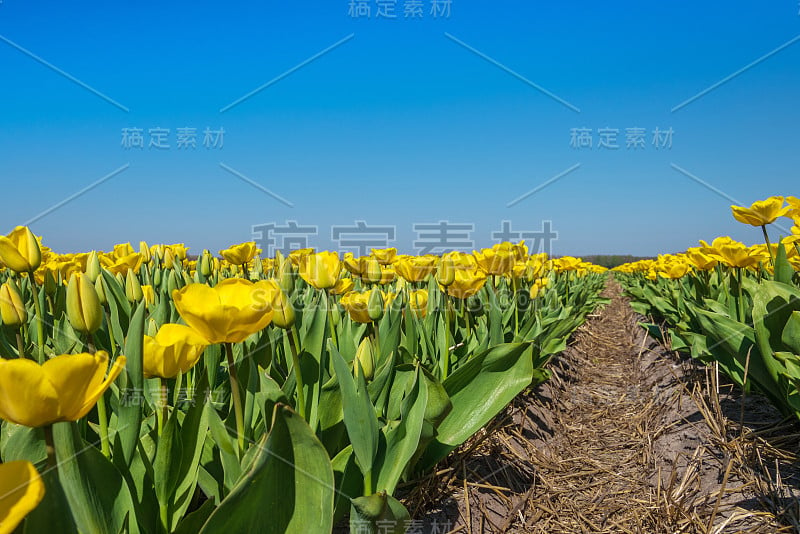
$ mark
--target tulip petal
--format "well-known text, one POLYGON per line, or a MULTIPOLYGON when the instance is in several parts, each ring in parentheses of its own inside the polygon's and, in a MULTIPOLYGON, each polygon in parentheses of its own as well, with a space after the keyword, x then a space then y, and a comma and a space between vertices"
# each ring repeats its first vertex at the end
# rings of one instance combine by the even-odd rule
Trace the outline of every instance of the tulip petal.
POLYGON ((13 423, 33 427, 40 427, 61 420, 61 413, 58 393, 46 376, 41 366, 31 360, 23 359, 4 360, 0 358, 0 418, 4 419, 13 423))
POLYGON ((0 534, 10 534, 24 518, 30 512, 41 502, 45 493, 45 486, 33 464, 27 461, 16 461, 0 464, 0 534))

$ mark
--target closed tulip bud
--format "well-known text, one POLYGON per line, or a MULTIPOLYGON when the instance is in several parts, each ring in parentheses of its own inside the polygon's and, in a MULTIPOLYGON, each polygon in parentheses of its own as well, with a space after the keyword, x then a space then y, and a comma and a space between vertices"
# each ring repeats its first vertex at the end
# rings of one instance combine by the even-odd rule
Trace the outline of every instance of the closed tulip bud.
POLYGON ((165 268, 173 268, 175 261, 175 255, 171 248, 165 248, 164 252, 163 263, 165 268))
POLYGON ((140 241, 139 252, 142 256, 144 262, 148 262, 152 260, 152 256, 149 245, 144 241, 140 241))
POLYGON ((128 271, 125 282, 125 291, 126 297, 129 302, 134 303, 141 301, 143 297, 143 292, 139 280, 132 271, 128 271))
POLYGON ((0 236, 0 260, 10 269, 18 273, 34 271, 40 266, 42 261, 40 245, 36 237, 28 227, 18 226, 7 236, 0 236))
POLYGON ((448 257, 442 257, 436 273, 436 278, 440 285, 447 287, 451 285, 455 280, 455 266, 452 259, 448 257))
POLYGON ((150 318, 148 321, 146 332, 145 332, 147 336, 154 337, 156 334, 158 330, 158 326, 154 319, 150 318))
POLYGON ((181 287, 180 281, 175 271, 170 271, 167 278, 167 289, 169 295, 175 290, 181 287))
POLYGON ((374 321, 378 321, 383 317, 384 311, 384 304, 382 292, 374 288, 370 293, 367 308, 368 316, 374 321))
POLYGON ((366 261, 366 267, 362 275, 362 279, 366 282, 375 284, 381 281, 382 275, 382 271, 381 266, 377 258, 371 257, 366 261))
POLYGON ((202 275, 206 278, 210 276, 212 272, 212 260, 210 255, 208 251, 204 250, 202 255, 200 259, 199 270, 202 275))
POLYGON ((19 294, 15 287, 10 284, 7 280, 0 288, 0 314, 3 324, 13 327, 19 327, 27 321, 27 312, 19 294))
POLYGON ((115 275, 115 277, 119 283, 121 287, 124 287, 125 285, 125 276, 124 276, 119 272, 118 271, 115 275))
POLYGON ((86 334, 92 334, 101 326, 103 315, 101 304, 95 287, 83 273, 76 273, 71 276, 67 288, 66 307, 68 320, 75 330, 86 334))
POLYGON ((45 293, 49 296, 54 296, 58 288, 58 284, 52 271, 46 269, 44 276, 44 287, 45 293))
POLYGON ((160 268, 156 267, 154 270, 152 280, 154 286, 160 286, 162 282, 163 277, 162 272, 163 272, 160 268))
POLYGON ((355 376, 358 376, 359 368, 363 371, 363 375, 366 381, 373 380, 375 363, 374 358, 374 347, 371 340, 368 338, 364 338, 359 345, 356 355, 356 361, 354 367, 355 376))
POLYGON ((295 324, 295 314, 293 306, 285 292, 279 289, 275 293, 271 303, 271 306, 274 312, 272 323, 280 328, 288 330, 295 324))
POLYGON ((292 263, 289 261, 284 261, 279 272, 278 282, 281 290, 290 295, 294 288, 295 283, 293 267, 292 263))
POLYGON ((93 284, 101 274, 101 267, 98 255, 96 251, 91 251, 88 257, 86 267, 86 275, 93 284))
POLYGON ((103 277, 99 277, 95 282, 95 288, 100 304, 104 306, 108 303, 106 292, 106 288, 105 281, 103 277))
POLYGON ((281 269, 283 265, 286 260, 284 255, 283 254, 280 250, 276 250, 275 252, 273 268, 274 268, 276 272, 281 269))
POLYGON ((185 285, 189 284, 194 282, 188 272, 184 271, 182 272, 183 284, 181 285, 185 285))

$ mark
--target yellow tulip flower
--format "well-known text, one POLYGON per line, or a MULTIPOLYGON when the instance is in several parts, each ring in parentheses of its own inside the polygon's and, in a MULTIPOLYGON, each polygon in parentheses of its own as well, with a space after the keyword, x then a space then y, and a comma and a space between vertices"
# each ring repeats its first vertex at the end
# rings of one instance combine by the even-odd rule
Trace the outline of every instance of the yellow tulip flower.
POLYGON ((99 259, 104 268, 113 274, 121 274, 124 276, 131 270, 137 274, 144 260, 144 255, 135 252, 130 254, 122 256, 110 255, 104 255, 99 259))
POLYGON ((255 283, 239 278, 225 279, 213 288, 203 284, 196 283, 187 285, 179 290, 174 290, 172 295, 177 310, 185 322, 211 344, 222 343, 237 343, 243 341, 252 334, 260 331, 270 323, 274 313, 270 305, 275 287, 265 281, 255 283))
POLYGON ((300 276, 310 285, 318 289, 329 289, 334 287, 339 277, 342 265, 337 252, 324 251, 319 253, 305 255, 300 258, 299 271, 300 276))
POLYGON ((34 271, 42 264, 42 251, 38 240, 28 227, 18 226, 7 236, 0 236, 0 261, 13 271, 20 273, 34 271))
POLYGON ((409 307, 417 317, 423 318, 427 315, 428 293, 427 289, 418 289, 420 290, 411 291, 408 296, 409 300, 409 307))
POLYGON ((125 356, 119 356, 108 370, 108 353, 99 350, 95 355, 86 353, 57 356, 46 361, 41 365, 31 360, 19 358, 8 360, 0 358, 0 418, 16 424, 32 427, 40 427, 63 421, 76 421, 86 415, 121 372, 126 362, 125 356))
POLYGON ((352 290, 354 286, 354 281, 350 278, 340 278, 336 283, 333 288, 330 289, 331 294, 338 295, 342 295, 352 290))
POLYGON ((220 255, 231 264, 238 265, 249 263, 260 251, 257 247, 255 242, 247 242, 236 245, 234 245, 226 249, 219 251, 220 255))
POLYGON ((477 293, 484 285, 487 279, 487 275, 478 270, 472 271, 464 269, 456 269, 453 283, 447 288, 448 294, 457 298, 465 299, 477 293))
POLYGON ((731 207, 734 218, 740 222, 754 226, 762 226, 772 223, 779 217, 784 216, 790 211, 791 207, 789 206, 784 207, 784 197, 780 196, 772 196, 765 200, 757 201, 752 204, 749 208, 745 207, 732 205, 731 207))
POLYGON ((371 248, 372 256, 378 260, 381 265, 389 265, 393 262, 395 258, 397 253, 397 249, 393 248, 377 249, 371 248))
POLYGON ((373 290, 364 292, 351 291, 342 296, 340 302, 341 304, 349 314, 352 320, 361 323, 371 323, 372 321, 368 313, 368 301, 372 291, 377 291, 374 288, 373 290))
POLYGON ((31 462, 22 460, 0 464, 0 534, 11 534, 28 513, 36 508, 43 498, 45 493, 45 485, 35 467, 31 462))
POLYGON ((409 282, 420 282, 424 280, 436 270, 437 257, 430 255, 414 257, 408 256, 397 259, 393 265, 396 272, 403 278, 409 282))
POLYGON ((473 253, 480 269, 491 275, 505 275, 511 272, 517 260, 517 256, 510 247, 497 247, 499 248, 485 249, 479 252, 477 251, 473 253))
POLYGON ((179 373, 185 373, 197 363, 207 345, 207 341, 191 328, 185 325, 173 324, 165 324, 158 331, 154 337, 144 336, 143 355, 143 370, 146 378, 152 378, 156 377, 168 379, 175 378, 179 373))

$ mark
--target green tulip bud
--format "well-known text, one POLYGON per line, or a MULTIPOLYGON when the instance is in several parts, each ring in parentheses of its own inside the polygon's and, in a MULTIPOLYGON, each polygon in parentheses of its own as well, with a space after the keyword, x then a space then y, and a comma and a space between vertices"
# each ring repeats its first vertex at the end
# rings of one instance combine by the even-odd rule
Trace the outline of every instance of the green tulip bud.
POLYGON ((106 283, 102 276, 99 276, 95 282, 94 286, 98 296, 99 301, 104 307, 108 302, 106 292, 106 283))
POLYGON ((199 271, 202 276, 208 278, 211 274, 213 265, 211 256, 208 250, 204 250, 200 258, 199 271))
POLYGON ((375 349, 372 342, 369 338, 364 338, 359 345, 356 355, 356 359, 354 367, 355 376, 358 376, 359 368, 363 371, 365 380, 370 381, 374 376, 374 369, 375 365, 374 356, 375 349))
POLYGON ((96 251, 91 251, 88 257, 86 267, 86 275, 91 282, 95 283, 97 279, 101 274, 101 266, 98 255, 96 251))
POLYGON ((103 317, 102 307, 95 287, 83 273, 75 273, 70 278, 67 289, 66 305, 67 317, 74 330, 87 334, 92 334, 101 326, 103 317))
POLYGON ((294 309, 287 295, 281 290, 274 295, 271 305, 274 313, 273 315, 272 324, 286 330, 290 329, 295 324, 295 314, 294 309))
POLYGON ((382 292, 377 289, 373 289, 370 293, 367 306, 367 312, 369 317, 374 321, 378 321, 383 317, 384 311, 384 304, 382 292))
POLYGON ((442 286, 447 287, 451 285, 455 280, 455 266, 452 259, 448 257, 443 257, 440 261, 436 274, 436 279, 442 286))
POLYGON ((294 288, 295 282, 293 267, 291 261, 284 261, 279 272, 278 282, 280 287, 287 295, 291 295, 294 288))
POLYGON ((49 270, 46 270, 44 276, 44 288, 46 295, 50 296, 54 296, 58 288, 58 284, 53 273, 49 270))
POLYGON ((365 282, 374 284, 380 282, 382 277, 382 271, 381 266, 377 258, 371 257, 366 261, 366 266, 362 274, 362 278, 365 282))
POLYGON ((129 270, 125 280, 125 291, 126 297, 129 302, 134 303, 141 301, 143 297, 143 292, 140 283, 138 279, 131 269, 129 270))

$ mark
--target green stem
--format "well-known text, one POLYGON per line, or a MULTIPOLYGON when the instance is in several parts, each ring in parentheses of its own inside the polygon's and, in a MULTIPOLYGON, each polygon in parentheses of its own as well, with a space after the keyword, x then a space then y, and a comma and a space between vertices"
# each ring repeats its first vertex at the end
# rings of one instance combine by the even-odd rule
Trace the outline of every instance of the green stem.
POLYGON ((364 495, 369 496, 373 494, 372 485, 372 471, 371 469, 364 474, 364 495))
MULTIPOLYGON (((100 430, 101 448, 102 454, 108 458, 111 456, 108 434, 108 422, 106 402, 104 394, 99 397, 96 405, 97 407, 100 430)), ((90 354, 95 354, 96 350, 93 339, 92 334, 87 334, 87 347, 90 354)))
POLYGON ((107 322, 110 341, 110 348, 111 352, 110 356, 113 358, 115 353, 116 345, 114 335, 114 330, 112 326, 110 313, 104 308, 105 313, 107 322))
POLYGON ((233 400, 237 433, 237 439, 240 456, 244 451, 244 423, 243 410, 240 393, 239 386, 238 376, 234 361, 232 343, 225 343, 230 382, 231 386, 231 393, 233 400))
POLYGON ((338 350, 338 346, 339 347, 336 333, 336 329, 335 325, 333 321, 333 305, 329 294, 326 289, 325 295, 327 307, 328 320, 329 326, 330 335, 334 345, 338 350))
POLYGON ((159 404, 157 408, 157 434, 159 438, 161 437, 166 420, 168 417, 168 387, 167 380, 163 378, 160 378, 160 389, 159 404))
POLYGON ((18 347, 19 358, 25 359, 26 357, 24 343, 21 332, 21 329, 17 329, 16 334, 17 347, 18 347))
POLYGON ((43 365, 45 358, 45 354, 44 350, 45 346, 44 331, 44 325, 41 306, 39 301, 38 290, 33 270, 29 271, 29 278, 34 302, 34 306, 37 319, 36 325, 37 327, 38 355, 38 363, 43 365))
POLYGON ((762 225, 761 227, 769 255, 770 255, 770 260, 772 265, 774 266, 775 264, 775 259, 772 252, 771 244, 766 227, 766 225, 762 225))
POLYGON ((515 324, 514 337, 516 341, 516 339, 519 333, 519 312, 517 294, 517 279, 513 277, 513 273, 511 276, 512 282, 513 305, 514 307, 514 316, 515 324))
POLYGON ((55 469, 57 466, 57 462, 54 443, 52 424, 43 427, 43 429, 46 447, 47 460, 47 464, 48 470, 55 469))
POLYGON ((301 417, 306 418, 304 390, 304 383, 300 367, 299 350, 297 339, 294 332, 295 328, 293 325, 291 329, 286 330, 292 355, 293 365, 296 381, 297 403, 297 409, 301 416, 301 417))
POLYGON ((449 296, 447 287, 445 287, 443 295, 443 301, 445 324, 445 352, 443 356, 441 378, 442 381, 447 378, 450 364, 450 328, 449 321, 450 317, 449 302, 449 296))

